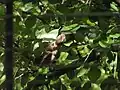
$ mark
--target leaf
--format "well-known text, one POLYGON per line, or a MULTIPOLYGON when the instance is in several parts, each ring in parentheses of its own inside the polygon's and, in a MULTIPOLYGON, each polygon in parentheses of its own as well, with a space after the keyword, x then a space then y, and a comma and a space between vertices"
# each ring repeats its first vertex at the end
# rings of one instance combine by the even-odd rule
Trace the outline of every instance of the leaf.
POLYGON ((79 27, 78 24, 71 24, 73 25, 65 26, 62 28, 62 31, 66 31, 73 30, 75 28, 79 27))
POLYGON ((96 85, 98 84, 92 83, 91 86, 90 90, 101 90, 100 86, 96 85))
POLYGON ((89 78, 91 82, 96 82, 96 81, 101 75, 101 71, 96 67, 95 66, 91 67, 91 68, 87 75, 88 75, 89 78))
POLYGON ((112 66, 113 66, 113 74, 114 78, 117 78, 117 69, 118 57, 118 53, 115 53, 115 58, 112 62, 112 63, 109 64, 112 66))
MULTIPOLYGON (((21 7, 22 10, 26 12, 32 9, 33 8, 33 4, 31 3, 26 3, 24 7, 21 7)), ((23 0, 26 1, 30 1, 28 0, 23 0)), ((31 0, 33 1, 35 0, 31 0)))
POLYGON ((21 77, 21 86, 25 87, 23 86, 27 85, 25 84, 28 83, 29 79, 29 73, 25 74, 21 77))
POLYGON ((67 59, 72 60, 78 59, 78 57, 77 50, 74 48, 73 48, 68 51, 69 55, 68 55, 67 59))
POLYGON ((33 47, 33 51, 39 47, 39 43, 37 43, 39 42, 35 43, 33 47))
POLYGON ((117 34, 113 34, 108 37, 115 38, 119 38, 120 36, 120 34, 116 33, 117 34))
POLYGON ((65 61, 68 56, 68 53, 66 52, 62 52, 60 53, 59 62, 61 63, 65 61))
POLYGON ((3 71, 4 67, 3 63, 0 63, 0 71, 3 71))
POLYGON ((102 68, 100 68, 101 74, 101 75, 97 81, 96 82, 97 84, 101 84, 104 80, 108 78, 109 75, 107 74, 106 73, 104 69, 102 68))
POLYGON ((88 72, 88 69, 84 68, 81 68, 77 74, 77 77, 81 77, 82 76, 88 72))
POLYGON ((35 57, 40 57, 40 56, 42 53, 42 51, 43 53, 45 49, 43 43, 40 42, 38 43, 39 42, 35 43, 35 46, 34 44, 33 49, 35 57))
POLYGON ((75 40, 78 42, 82 42, 83 41, 85 37, 83 33, 79 30, 77 30, 75 36, 75 40))
POLYGON ((109 21, 108 23, 107 18, 100 17, 98 23, 101 30, 103 30, 104 33, 107 32, 109 25, 109 21))
MULTIPOLYGON (((36 18, 32 16, 29 16, 25 22, 25 24, 26 28, 30 29, 31 28, 36 24, 36 18)), ((29 30, 28 29, 28 31, 29 31, 29 30)))
POLYGON ((70 85, 72 88, 76 87, 81 86, 81 80, 78 78, 74 78, 71 83, 70 85))
POLYGON ((44 74, 48 73, 49 69, 48 71, 48 68, 41 68, 37 71, 39 71, 39 73, 44 74))
POLYGON ((92 23, 88 18, 87 23, 88 24, 91 26, 95 26, 95 23, 92 23))
POLYGON ((89 18, 84 18, 83 21, 85 21, 88 25, 93 26, 95 26, 95 23, 91 22, 89 18))
POLYGON ((38 39, 45 39, 43 40, 47 39, 45 40, 54 39, 55 40, 58 34, 58 30, 60 29, 57 29, 51 30, 48 34, 45 30, 45 28, 43 28, 39 31, 36 31, 36 35, 38 39))
POLYGON ((104 41, 99 41, 99 45, 104 48, 108 47, 107 43, 104 41))
POLYGON ((110 5, 113 10, 113 11, 118 12, 119 12, 119 10, 116 4, 114 2, 110 4, 110 5))
POLYGON ((4 5, 0 5, 0 16, 4 16, 5 14, 5 9, 4 5))
POLYGON ((64 45, 66 46, 70 46, 73 42, 72 41, 70 42, 65 42, 64 45))
POLYGON ((22 21, 20 16, 16 16, 15 19, 14 24, 13 22, 14 25, 15 33, 19 32, 18 31, 23 29, 22 25, 21 24, 22 21))
POLYGON ((62 85, 61 81, 60 80, 56 80, 56 82, 52 82, 51 85, 55 90, 60 90, 60 89, 62 85))
POLYGON ((4 74, 0 79, 0 85, 5 81, 6 77, 4 74))

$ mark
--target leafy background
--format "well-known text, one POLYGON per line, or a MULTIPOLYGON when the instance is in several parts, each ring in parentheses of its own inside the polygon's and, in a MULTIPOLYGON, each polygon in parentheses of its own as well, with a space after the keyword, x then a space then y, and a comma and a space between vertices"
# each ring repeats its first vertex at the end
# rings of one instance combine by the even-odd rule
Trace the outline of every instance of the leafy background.
MULTIPOLYGON (((114 13, 119 13, 120 9, 119 0, 114 1, 110 0, 14 0, 14 11, 13 9, 14 16, 14 21, 13 19, 14 27, 14 44, 13 48, 14 54, 14 67, 13 65, 14 73, 14 89, 17 90, 120 90, 120 83, 119 79, 120 75, 120 60, 119 62, 120 56, 120 51, 119 53, 120 47, 120 27, 119 22, 120 24, 120 18, 119 14, 106 16, 102 15, 107 12, 114 13), (40 67, 39 65, 46 47, 50 42, 54 41, 56 37, 60 32, 64 33, 66 36, 66 40, 59 50, 59 51, 56 57, 58 61, 54 65, 47 67, 40 67), (98 13, 96 16, 91 16, 94 12, 98 13), (90 15, 82 15, 79 13, 87 13, 90 15), (100 14, 99 12, 104 12, 100 14)), ((3 61, 4 59, 4 39, 5 41, 4 28, 5 20, 2 18, 5 14, 5 8, 4 4, 0 4, 0 47, 0 88, 3 89, 4 87, 5 78, 3 61)))

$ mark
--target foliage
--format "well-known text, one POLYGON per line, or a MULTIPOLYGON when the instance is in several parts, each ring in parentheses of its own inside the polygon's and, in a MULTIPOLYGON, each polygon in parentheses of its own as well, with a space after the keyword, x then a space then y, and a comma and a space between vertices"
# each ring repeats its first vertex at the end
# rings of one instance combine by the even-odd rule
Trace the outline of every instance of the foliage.
MULTIPOLYGON (((120 20, 119 15, 111 16, 93 16, 91 15, 81 16, 78 12, 91 14, 95 12, 109 12, 113 13, 114 12, 118 13, 120 9, 116 3, 111 0, 105 3, 106 0, 49 0, 14 0, 14 11, 13 9, 14 16, 14 21, 13 19, 14 27, 14 43, 13 47, 14 53, 14 84, 15 82, 14 89, 17 90, 50 90, 48 89, 55 90, 119 90, 120 88, 119 80, 120 76, 120 60, 119 62, 120 57, 120 53, 119 51, 120 47, 119 42, 120 44, 120 24, 119 26, 120 20), (45 48, 50 42, 54 41, 59 33, 64 33, 66 36, 66 40, 61 47, 56 57, 57 59, 56 63, 50 66, 44 67, 40 67, 39 65, 42 58, 43 52, 45 52, 45 48), (71 13, 75 13, 72 17, 71 13)), ((1 17, 5 15, 5 5, 1 4, 0 5, 0 37, 0 89, 4 88, 4 83, 5 79, 3 62, 4 56, 4 41, 5 37, 4 33, 4 26, 5 20, 1 17)))

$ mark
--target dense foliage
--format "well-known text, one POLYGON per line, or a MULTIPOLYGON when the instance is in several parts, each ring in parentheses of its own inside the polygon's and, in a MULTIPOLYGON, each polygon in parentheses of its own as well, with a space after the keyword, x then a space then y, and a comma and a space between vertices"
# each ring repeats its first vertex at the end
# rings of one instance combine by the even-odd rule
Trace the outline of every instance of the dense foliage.
MULTIPOLYGON (((14 16, 14 43, 13 47, 14 55, 14 67, 13 65, 14 73, 14 89, 17 90, 120 90, 120 79, 119 81, 120 75, 120 44, 119 46, 120 40, 120 15, 116 14, 109 14, 112 13, 119 13, 120 9, 119 4, 111 0, 14 0, 14 11, 13 9, 14 16), (56 62, 52 65, 46 66, 39 66, 46 48, 45 47, 51 42, 55 40, 58 34, 63 33, 66 35, 66 39, 59 50, 56 57, 57 58, 56 62)), ((0 89, 4 88, 4 83, 5 79, 3 62, 4 58, 4 42, 5 38, 4 31, 4 26, 5 20, 2 18, 5 14, 5 5, 0 3, 0 89)))

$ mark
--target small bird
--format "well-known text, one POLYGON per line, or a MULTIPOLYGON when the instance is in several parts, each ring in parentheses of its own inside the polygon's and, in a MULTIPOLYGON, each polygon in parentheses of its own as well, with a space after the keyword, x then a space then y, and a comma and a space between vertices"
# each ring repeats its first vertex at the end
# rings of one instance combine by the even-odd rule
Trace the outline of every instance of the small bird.
POLYGON ((51 64, 55 61, 55 58, 59 48, 60 48, 61 44, 65 39, 65 37, 66 39, 65 34, 60 34, 56 39, 54 42, 50 43, 46 49, 44 56, 40 64, 40 67, 42 65, 46 66, 47 64, 47 66, 51 64))

